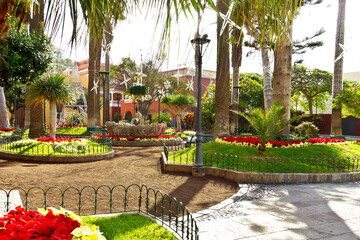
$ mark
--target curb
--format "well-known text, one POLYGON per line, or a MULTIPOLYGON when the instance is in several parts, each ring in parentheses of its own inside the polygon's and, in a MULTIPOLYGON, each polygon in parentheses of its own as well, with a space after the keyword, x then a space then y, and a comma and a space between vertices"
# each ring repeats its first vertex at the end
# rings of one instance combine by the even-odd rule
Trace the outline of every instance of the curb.
MULTIPOLYGON (((275 173, 253 172, 237 172, 237 171, 213 167, 204 166, 205 168, 205 175, 220 177, 240 183, 274 184, 285 184, 294 183, 298 184, 303 183, 336 183, 356 181, 360 181, 360 172, 329 173, 275 173)), ((192 169, 193 165, 175 164, 169 164, 167 160, 164 152, 162 152, 161 163, 165 171, 172 172, 192 173, 192 169)))

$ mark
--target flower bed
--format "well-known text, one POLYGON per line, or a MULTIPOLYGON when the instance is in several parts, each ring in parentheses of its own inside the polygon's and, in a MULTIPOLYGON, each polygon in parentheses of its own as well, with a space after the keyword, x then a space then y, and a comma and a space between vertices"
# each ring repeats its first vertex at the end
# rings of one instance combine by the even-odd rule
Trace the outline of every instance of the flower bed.
MULTIPOLYGON (((266 147, 270 148, 273 147, 281 147, 285 148, 294 147, 305 147, 311 145, 322 145, 345 144, 350 144, 350 142, 347 142, 343 139, 316 138, 311 138, 308 140, 302 140, 282 141, 278 141, 270 140, 266 142, 266 147)), ((240 146, 258 147, 260 144, 260 139, 256 137, 228 137, 224 138, 218 138, 214 141, 221 144, 228 144, 240 146)))
MULTIPOLYGON (((171 143, 170 145, 178 145, 182 143, 182 139, 180 137, 169 135, 164 135, 156 137, 128 137, 116 135, 106 134, 106 137, 110 139, 112 141, 112 145, 117 146, 162 146, 164 142, 171 143)), ((93 137, 94 140, 98 141, 102 138, 102 134, 94 134, 93 137)))
POLYGON ((80 217, 71 212, 64 209, 58 210, 51 208, 48 210, 40 209, 37 211, 27 211, 19 206, 14 210, 12 210, 0 219, 0 239, 8 240, 23 239, 21 240, 40 239, 64 239, 62 240, 71 239, 105 239, 102 235, 97 226, 90 224, 84 223, 80 217))
POLYGON ((1 150, 6 152, 10 152, 19 154, 36 155, 88 155, 104 153, 111 151, 111 147, 105 145, 101 145, 95 142, 85 139, 61 138, 56 138, 55 140, 45 137, 36 139, 25 139, 6 143, 1 146, 1 150))
POLYGON ((189 136, 196 135, 196 132, 194 131, 187 130, 181 131, 168 128, 165 132, 165 134, 176 136, 183 137, 185 138, 189 136))

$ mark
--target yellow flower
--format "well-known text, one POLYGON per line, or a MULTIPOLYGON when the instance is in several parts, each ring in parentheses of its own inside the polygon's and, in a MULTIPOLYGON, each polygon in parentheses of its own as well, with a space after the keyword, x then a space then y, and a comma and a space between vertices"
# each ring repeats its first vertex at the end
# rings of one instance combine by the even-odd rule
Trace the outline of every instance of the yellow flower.
POLYGON ((98 226, 90 224, 82 224, 81 226, 73 230, 71 233, 74 237, 72 238, 75 240, 106 240, 106 239, 99 230, 98 226))

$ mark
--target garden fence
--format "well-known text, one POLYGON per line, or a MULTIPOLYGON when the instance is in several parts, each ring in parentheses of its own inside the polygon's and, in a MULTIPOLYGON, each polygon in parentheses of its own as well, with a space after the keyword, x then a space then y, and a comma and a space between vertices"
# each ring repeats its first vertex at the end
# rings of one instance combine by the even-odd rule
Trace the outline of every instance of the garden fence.
MULTIPOLYGON (((268 157, 248 157, 232 155, 212 153, 203 153, 203 162, 204 166, 215 167, 243 172, 293 172, 308 173, 331 172, 349 172, 360 171, 360 158, 351 157, 347 158, 290 158, 268 157)), ((195 150, 186 152, 187 151, 171 151, 169 147, 164 145, 164 151, 168 164, 180 164, 193 165, 195 162, 195 150)))
POLYGON ((87 145, 83 144, 79 145, 73 142, 64 144, 60 143, 46 144, 38 144, 24 141, 19 143, 17 138, 3 138, 0 142, 0 150, 6 152, 15 153, 25 155, 41 155, 45 156, 48 155, 71 156, 81 156, 106 153, 111 151, 112 147, 111 142, 108 138, 105 142, 102 138, 97 140, 91 139, 99 144, 91 144, 87 145))
POLYGON ((9 190, 5 190, 4 188, 0 188, 0 195, 5 193, 6 197, 3 208, 7 211, 14 207, 10 201, 10 194, 15 191, 18 191, 23 201, 23 207, 27 210, 36 210, 40 208, 48 209, 50 207, 67 209, 81 215, 124 213, 139 213, 144 214, 156 220, 160 223, 172 229, 175 234, 183 239, 193 239, 197 240, 199 237, 199 231, 196 223, 190 211, 180 202, 166 194, 143 185, 133 184, 126 186, 119 184, 112 187, 106 185, 102 185, 98 187, 90 186, 86 186, 81 188, 73 187, 69 187, 63 190, 60 187, 54 186, 46 188, 36 187, 32 187, 27 190, 21 187, 15 187, 9 190))

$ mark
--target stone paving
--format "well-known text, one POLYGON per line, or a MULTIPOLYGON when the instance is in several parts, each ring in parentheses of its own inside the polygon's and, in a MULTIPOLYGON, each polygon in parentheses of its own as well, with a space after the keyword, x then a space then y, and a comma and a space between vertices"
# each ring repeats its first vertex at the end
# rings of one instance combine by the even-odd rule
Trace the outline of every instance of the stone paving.
POLYGON ((360 239, 360 182, 353 183, 331 184, 274 185, 239 184, 240 188, 239 192, 232 197, 208 209, 193 214, 198 224, 200 232, 200 240, 207 240, 218 239, 222 240, 241 239, 332 239, 346 240, 360 239))

